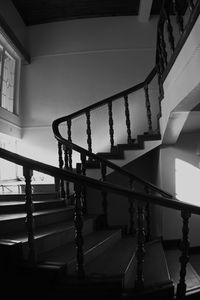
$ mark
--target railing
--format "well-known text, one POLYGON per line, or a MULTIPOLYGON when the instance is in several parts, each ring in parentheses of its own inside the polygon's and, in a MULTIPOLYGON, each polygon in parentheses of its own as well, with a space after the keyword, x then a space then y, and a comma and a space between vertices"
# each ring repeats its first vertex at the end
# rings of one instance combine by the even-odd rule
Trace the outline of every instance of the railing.
POLYGON ((180 280, 177 287, 177 298, 182 299, 186 292, 186 285, 185 281, 186 269, 189 258, 189 241, 188 237, 189 229, 189 219, 192 214, 200 215, 200 207, 182 202, 174 198, 167 192, 142 179, 93 153, 93 145, 91 125, 91 112, 101 107, 107 107, 108 111, 108 120, 111 152, 115 150, 115 137, 113 117, 113 103, 118 100, 123 100, 127 138, 127 145, 133 145, 130 111, 129 106, 129 96, 137 91, 144 90, 146 113, 149 135, 159 131, 159 126, 153 129, 152 122, 152 115, 149 92, 149 86, 156 74, 158 75, 159 89, 159 100, 163 96, 162 83, 180 50, 198 16, 200 11, 200 2, 187 1, 190 14, 188 25, 184 26, 182 13, 178 6, 179 2, 175 0, 172 1, 163 1, 161 15, 158 24, 156 60, 156 66, 145 80, 131 88, 116 94, 65 117, 57 119, 53 123, 53 132, 58 142, 59 168, 58 168, 29 159, 0 148, 0 157, 14 163, 22 166, 26 186, 25 190, 27 222, 27 230, 29 250, 29 260, 33 263, 37 263, 37 250, 35 244, 34 206, 32 199, 31 181, 33 170, 35 170, 53 176, 56 180, 60 182, 61 193, 61 197, 69 197, 70 192, 69 187, 69 183, 74 183, 75 199, 75 209, 74 213, 75 229, 75 240, 77 252, 77 272, 79 277, 83 278, 85 275, 83 249, 83 239, 82 232, 83 222, 82 218, 87 209, 86 196, 87 195, 86 188, 92 187, 102 192, 102 206, 106 226, 107 224, 107 194, 111 192, 118 195, 122 195, 128 199, 129 203, 130 225, 129 223, 130 233, 134 231, 133 217, 134 213, 133 204, 136 203, 137 227, 137 266, 135 284, 135 289, 143 289, 144 285, 144 280, 143 267, 145 256, 145 241, 150 235, 150 227, 145 225, 149 223, 149 217, 145 219, 145 211, 149 204, 153 204, 181 211, 181 216, 183 221, 182 236, 182 251, 180 259, 180 280), (84 116, 86 125, 87 150, 79 146, 72 142, 72 121, 79 116, 84 116), (118 185, 114 185, 106 181, 107 169, 109 168, 125 176, 129 183, 129 189, 118 185), (101 172, 101 181, 87 177, 86 170, 87 164, 96 162, 100 166, 101 172), (175 43, 170 13, 170 8, 176 14, 176 21, 181 34, 181 38, 176 46, 175 43), (170 47, 173 53, 170 59, 168 59, 164 29, 167 25, 168 38, 170 47), (76 172, 73 171, 73 151, 79 153, 81 164, 77 165, 76 172), (65 122, 67 123, 67 139, 60 134, 59 126, 65 122), (135 192, 134 187, 136 182, 142 186, 143 192, 135 192), (166 4, 173 4, 171 8, 166 4))
POLYGON ((172 67, 176 59, 187 39, 200 13, 200 2, 197 0, 196 1, 190 0, 181 1, 175 0, 163 0, 160 15, 158 22, 157 31, 156 61, 156 63, 158 74, 158 80, 160 92, 160 101, 163 97, 163 89, 162 85, 164 81, 172 67))
POLYGON ((187 263, 189 259, 189 241, 188 237, 189 229, 189 219, 192 214, 200 215, 200 207, 195 205, 190 204, 174 199, 168 198, 163 196, 149 195, 129 190, 118 185, 114 185, 107 182, 102 182, 73 172, 69 170, 65 170, 33 160, 24 157, 11 152, 4 149, 0 149, 0 157, 23 167, 26 186, 25 190, 27 222, 27 231, 29 251, 29 261, 35 265, 37 262, 37 253, 35 243, 35 235, 34 218, 33 214, 34 210, 34 205, 32 200, 31 187, 31 179, 33 171, 34 170, 41 172, 62 180, 66 180, 74 184, 75 194, 75 209, 74 213, 75 233, 75 240, 77 252, 77 273, 80 278, 85 278, 83 247, 82 225, 83 223, 83 205, 81 199, 82 195, 82 191, 85 186, 94 188, 101 191, 114 193, 118 195, 122 195, 132 202, 136 202, 137 206, 137 250, 136 254, 137 260, 137 266, 135 282, 135 286, 136 290, 144 288, 144 280, 143 267, 145 256, 145 219, 144 217, 146 205, 150 203, 164 207, 166 207, 181 211, 181 216, 183 220, 182 237, 182 252, 180 258, 180 280, 177 287, 177 298, 180 298, 184 296, 186 291, 186 286, 185 279, 187 263))

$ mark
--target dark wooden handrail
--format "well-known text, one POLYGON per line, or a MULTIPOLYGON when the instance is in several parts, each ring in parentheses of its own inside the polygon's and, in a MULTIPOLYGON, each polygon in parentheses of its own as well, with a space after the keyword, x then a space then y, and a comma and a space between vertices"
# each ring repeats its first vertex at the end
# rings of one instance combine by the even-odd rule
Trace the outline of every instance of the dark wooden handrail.
POLYGON ((118 185, 112 184, 108 182, 104 182, 85 176, 75 173, 69 170, 65 170, 31 159, 25 157, 7 150, 0 148, 0 157, 9 161, 27 168, 33 170, 41 172, 60 179, 64 179, 77 184, 81 185, 85 185, 93 188, 118 194, 127 197, 131 197, 136 200, 148 202, 154 204, 165 207, 171 208, 177 210, 187 210, 193 214, 200 215, 200 206, 194 205, 181 201, 177 199, 172 199, 168 197, 161 197, 153 195, 148 195, 144 193, 132 191, 128 189, 122 187, 118 185))
POLYGON ((158 193, 164 196, 171 198, 173 198, 173 196, 169 193, 161 189, 154 185, 149 182, 142 179, 128 171, 127 171, 108 160, 106 160, 96 154, 92 153, 85 149, 77 145, 70 142, 62 137, 59 131, 58 127, 59 123, 59 119, 58 119, 53 122, 53 131, 57 140, 64 145, 71 148, 80 153, 82 153, 91 158, 102 163, 106 164, 106 166, 120 173, 125 176, 129 177, 129 178, 138 182, 158 193))
POLYGON ((86 107, 74 113, 64 117, 59 118, 53 121, 52 126, 53 132, 55 137, 59 142, 67 147, 67 148, 72 149, 80 153, 84 154, 90 158, 105 164, 108 167, 119 173, 132 179, 160 194, 168 197, 173 198, 173 196, 169 193, 146 181, 125 170, 113 163, 108 160, 104 159, 97 155, 75 144, 68 140, 63 138, 59 130, 59 125, 62 123, 70 120, 84 114, 89 111, 93 110, 109 103, 116 100, 128 95, 129 94, 141 89, 151 82, 157 73, 156 67, 151 71, 144 81, 130 88, 120 92, 114 95, 96 103, 86 107))

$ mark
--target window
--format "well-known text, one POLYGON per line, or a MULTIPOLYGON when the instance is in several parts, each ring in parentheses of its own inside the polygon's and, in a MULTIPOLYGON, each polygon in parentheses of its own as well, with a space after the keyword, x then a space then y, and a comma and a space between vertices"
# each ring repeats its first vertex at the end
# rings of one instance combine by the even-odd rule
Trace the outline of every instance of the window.
POLYGON ((176 158, 175 161, 175 167, 176 175, 175 173, 176 185, 176 195, 179 200, 192 204, 200 206, 200 191, 199 187, 200 177, 200 169, 187 162, 184 161, 176 158))
POLYGON ((16 79, 15 81, 16 73, 16 58, 2 45, 0 45, 0 89, 1 107, 9 111, 9 112, 16 113, 15 107, 15 85, 16 79))

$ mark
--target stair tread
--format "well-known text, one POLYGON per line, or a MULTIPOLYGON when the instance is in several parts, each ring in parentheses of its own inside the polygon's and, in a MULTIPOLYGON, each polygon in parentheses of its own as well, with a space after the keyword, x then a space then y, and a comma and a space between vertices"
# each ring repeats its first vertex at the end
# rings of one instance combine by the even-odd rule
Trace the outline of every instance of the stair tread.
MULTIPOLYGON (((56 234, 63 231, 68 230, 71 228, 74 228, 74 221, 72 220, 73 221, 59 222, 61 223, 50 224, 46 226, 41 226, 43 227, 36 228, 35 233, 35 239, 41 238, 51 234, 56 234)), ((27 234, 28 233, 22 232, 18 232, 14 233, 4 234, 2 238, 5 239, 16 241, 22 241, 20 242, 25 243, 28 241, 27 234)), ((93 218, 86 217, 85 219, 84 217, 84 222, 91 221, 89 220, 93 220, 93 218)))
MULTIPOLYGON (((180 250, 176 249, 171 249, 173 250, 165 250, 165 253, 169 269, 170 274, 175 284, 175 288, 176 287, 180 279, 180 265, 179 258, 181 254, 180 250)), ((187 266, 186 278, 185 279, 187 287, 187 291, 189 291, 198 287, 200 287, 200 277, 190 263, 188 263, 187 266)))
POLYGON ((131 259, 135 251, 136 245, 136 238, 130 237, 126 237, 117 242, 114 246, 110 247, 108 251, 106 251, 95 259, 89 263, 85 266, 86 274, 89 276, 108 277, 112 277, 118 275, 122 275, 124 274, 131 259))
POLYGON ((167 265, 164 251, 160 240, 155 240, 155 241, 148 243, 147 244, 145 248, 146 252, 144 259, 145 263, 144 264, 144 281, 145 287, 149 287, 159 284, 157 285, 164 283, 169 282, 171 281, 170 276, 167 265))
MULTIPOLYGON (((68 264, 76 260, 76 246, 74 242, 75 241, 73 241, 53 250, 43 253, 40 256, 40 260, 43 261, 48 261, 56 263, 57 262, 65 264, 68 264)), ((84 239, 84 253, 87 253, 91 251, 94 247, 103 243, 103 241, 108 240, 113 236, 118 235, 122 232, 119 230, 104 230, 102 231, 98 231, 87 235, 84 239)))
MULTIPOLYGON (((50 210, 41 210, 33 213, 33 216, 37 216, 57 213, 74 209, 74 206, 69 206, 65 208, 52 209, 50 210)), ((12 220, 17 219, 22 219, 26 217, 26 213, 11 213, 9 214, 1 214, 0 217, 0 221, 8 221, 12 219, 12 220)))

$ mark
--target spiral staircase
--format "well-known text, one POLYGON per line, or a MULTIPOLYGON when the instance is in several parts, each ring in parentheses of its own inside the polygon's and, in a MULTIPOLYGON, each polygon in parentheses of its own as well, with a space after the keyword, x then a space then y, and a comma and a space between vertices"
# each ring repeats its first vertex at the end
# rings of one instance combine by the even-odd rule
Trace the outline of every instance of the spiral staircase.
MULTIPOLYGON (((188 235, 190 214, 200 214, 200 207, 179 201, 167 192, 135 175, 126 169, 127 164, 143 156, 160 145, 163 137, 160 131, 160 121, 162 117, 161 103, 164 96, 163 83, 177 57, 200 13, 200 2, 188 1, 189 21, 184 27, 184 17, 178 8, 177 1, 172 1, 174 13, 177 17, 177 25, 181 33, 177 46, 174 41, 170 12, 165 0, 163 4, 158 24, 156 59, 156 65, 143 82, 137 85, 62 118, 55 120, 52 125, 54 135, 58 145, 58 154, 59 168, 26 158, 0 148, 0 157, 23 167, 24 180, 17 183, 20 188, 19 194, 1 195, 0 231, 1 271, 3 277, 2 291, 3 299, 33 299, 37 297, 53 299, 71 299, 83 297, 99 299, 111 297, 115 299, 181 299, 185 298, 198 299, 200 290, 200 277, 189 262, 189 242, 188 235), (182 242, 170 247, 159 237, 155 235, 151 228, 152 222, 151 213, 154 205, 180 210, 183 223, 182 242), (97 135, 95 140, 91 125, 92 113, 101 109, 108 114, 108 135, 97 135), (78 118, 84 125, 87 137, 82 146, 73 142, 73 121, 78 118), (47 186, 42 191, 40 185, 30 183, 34 170, 52 176, 56 184, 47 186), (143 113, 140 131, 136 135, 132 121, 135 95, 139 98, 140 108, 143 113), (114 107, 117 102, 119 107, 123 107, 123 112, 116 111, 125 126, 121 137, 115 129, 114 107), (119 212, 126 210, 126 222, 110 222, 117 206, 119 212), (165 24, 167 26, 169 45, 174 51, 170 58, 166 48, 164 28, 165 24), (151 86, 158 83, 158 95, 151 100, 151 86), (98 149, 99 138, 105 136, 106 147, 98 149), (114 174, 124 178, 116 184, 109 180, 114 174), (60 128, 67 123, 67 136, 61 133, 60 128), (120 206, 116 200, 119 195, 122 199, 120 206)), ((97 122, 97 128, 105 129, 100 118, 97 122)))

